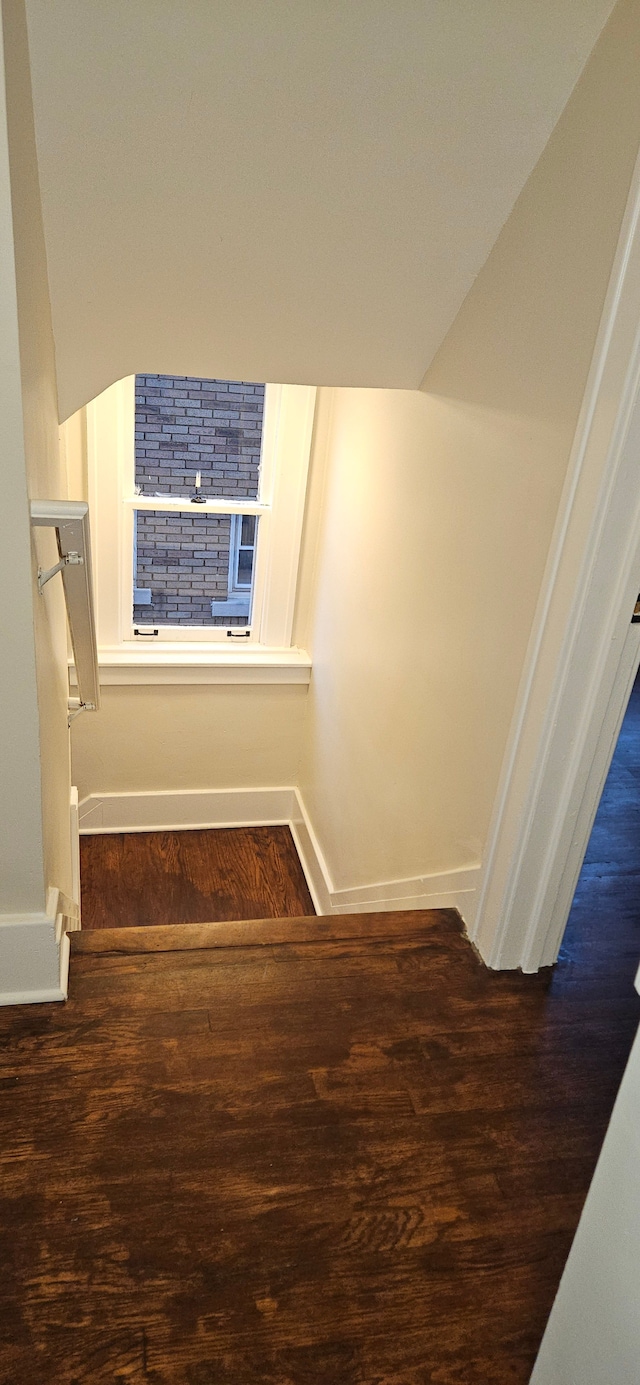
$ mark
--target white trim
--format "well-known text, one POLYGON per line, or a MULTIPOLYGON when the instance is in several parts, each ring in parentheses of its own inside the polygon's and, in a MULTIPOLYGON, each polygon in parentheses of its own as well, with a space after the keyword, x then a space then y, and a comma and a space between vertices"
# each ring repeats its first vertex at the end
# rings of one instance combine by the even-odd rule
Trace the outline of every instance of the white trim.
POLYGON ((5 915, 0 917, 0 974, 3 988, 0 992, 0 1006, 30 1003, 40 1003, 66 1000, 68 991, 69 941, 63 922, 76 913, 75 906, 58 889, 50 888, 47 894, 45 910, 40 913, 5 915))
POLYGON ((493 817, 483 869, 474 938, 489 966, 533 971, 555 961, 613 743, 612 736, 621 719, 636 651, 628 642, 629 622, 640 583, 640 489, 637 460, 640 450, 640 419, 637 401, 640 372, 640 159, 636 166, 574 443, 493 817))
MULTIPOLYGON (((262 648, 254 644, 246 648, 204 650, 202 646, 193 650, 184 646, 173 649, 165 644, 160 650, 157 646, 143 652, 138 649, 104 648, 100 651, 99 666, 101 686, 141 684, 261 684, 282 683, 308 685, 311 675, 311 658, 306 651, 295 648, 282 650, 262 648)), ((75 670, 70 663, 70 683, 75 686, 75 670)))
POLYGON ((1 930, 6 929, 10 929, 15 927, 22 928, 40 927, 44 924, 55 923, 55 916, 46 910, 39 912, 38 911, 0 915, 0 937, 4 936, 1 930))
POLYGON ((274 649, 291 645, 309 462, 314 424, 317 391, 314 386, 282 386, 267 386, 265 410, 265 439, 269 436, 270 419, 269 400, 276 388, 280 391, 277 421, 277 437, 274 450, 272 510, 259 521, 252 619, 256 625, 261 643, 274 649))
POLYGON ((478 865, 422 876, 336 889, 300 793, 295 787, 190 790, 90 795, 81 801, 79 810, 80 832, 84 835, 121 832, 197 829, 285 824, 290 826, 316 911, 319 915, 425 908, 457 908, 468 926, 472 923, 480 869, 478 865))
POLYGON ((480 872, 479 866, 364 886, 359 891, 337 890, 332 897, 332 913, 373 912, 395 909, 434 909, 457 908, 467 926, 471 926, 474 915, 474 906, 480 872))
POLYGON ((270 506, 262 501, 248 498, 235 501, 227 497, 206 501, 192 509, 190 496, 157 495, 124 495, 123 504, 131 510, 204 515, 209 514, 237 518, 245 514, 260 516, 268 512, 270 506))
POLYGON ((457 908, 467 926, 472 925, 480 870, 480 864, 451 871, 337 889, 334 884, 329 869, 300 792, 296 789, 294 793, 295 814, 290 825, 298 853, 317 912, 321 914, 333 914, 411 909, 457 908))
MULTIPOLYGON (((228 589, 229 597, 241 595, 250 603, 255 561, 255 554, 257 538, 257 522, 254 526, 253 542, 249 544, 242 544, 242 527, 245 516, 255 518, 257 516, 251 516, 246 512, 231 513, 229 562, 228 573, 228 589), (251 565, 251 578, 249 582, 241 583, 239 579, 239 569, 240 553, 245 550, 250 551, 252 556, 251 565)), ((218 606, 225 603, 216 602, 218 606)))
POLYGON ((78 910, 78 916, 73 926, 75 930, 80 928, 80 907, 81 901, 80 878, 80 853, 79 830, 79 801, 77 787, 72 786, 70 793, 70 821, 71 863, 72 870, 71 881, 71 897, 78 910))
POLYGON ((307 812, 300 792, 296 789, 293 794, 291 828, 294 841, 316 911, 319 915, 330 915, 333 911, 333 896, 335 892, 329 870, 320 845, 307 812))
POLYGON ((0 992, 0 1006, 62 1002, 68 999, 69 966, 70 956, 70 941, 66 931, 61 938, 59 953, 59 979, 57 987, 14 991, 6 991, 0 992))
POLYGON ((70 954, 70 940, 67 930, 62 935, 60 942, 59 975, 58 995, 51 997, 54 1001, 58 999, 65 1001, 68 999, 69 972, 70 954))
POLYGON ((85 835, 118 832, 164 831, 205 828, 287 824, 291 819, 294 804, 292 787, 277 788, 250 788, 235 790, 186 790, 90 795, 80 801, 79 810, 80 834, 85 835))
MULTIPOLYGON (((96 606, 101 676, 108 651, 132 652, 141 664, 154 652, 182 642, 199 645, 204 653, 232 645, 227 627, 153 625, 153 635, 135 638, 133 618, 133 517, 135 509, 191 512, 189 497, 133 496, 134 464, 135 376, 120 380, 87 405, 87 449, 90 501, 95 533, 96 606)), ((314 386, 267 384, 265 392, 259 499, 233 502, 222 497, 199 506, 197 513, 237 514, 248 513, 259 515, 254 562, 251 624, 243 629, 246 645, 276 651, 290 649, 307 477, 316 398, 314 386)))

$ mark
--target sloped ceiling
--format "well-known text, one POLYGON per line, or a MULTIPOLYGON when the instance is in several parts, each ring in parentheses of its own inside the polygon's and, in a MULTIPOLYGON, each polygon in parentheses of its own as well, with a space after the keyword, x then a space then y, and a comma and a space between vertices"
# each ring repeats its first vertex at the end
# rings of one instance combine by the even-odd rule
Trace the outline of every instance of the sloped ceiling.
POLYGON ((140 370, 349 385, 417 387, 542 150, 611 10, 609 0, 276 0, 27 0, 35 118, 62 418, 121 376, 140 370))

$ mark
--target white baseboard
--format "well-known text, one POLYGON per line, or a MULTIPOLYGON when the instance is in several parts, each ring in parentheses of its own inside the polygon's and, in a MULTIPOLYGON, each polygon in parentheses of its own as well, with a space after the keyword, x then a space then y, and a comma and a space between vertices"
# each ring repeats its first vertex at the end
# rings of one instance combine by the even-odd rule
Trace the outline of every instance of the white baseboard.
POLYGON ((467 926, 473 923, 476 895, 480 873, 480 865, 415 877, 372 883, 357 887, 336 889, 301 795, 295 790, 295 814, 290 825, 316 910, 322 914, 334 914, 364 912, 383 912, 407 909, 457 908, 467 926))
POLYGON ((290 826, 316 911, 319 915, 425 908, 457 908, 468 928, 473 924, 480 870, 479 864, 449 871, 343 889, 335 888, 322 850, 299 791, 293 787, 283 787, 228 790, 190 790, 90 795, 79 803, 79 831, 84 835, 107 833, 271 825, 285 824, 290 826))
POLYGON ((41 913, 7 916, 0 916, 0 976, 2 983, 0 994, 0 1006, 58 1001, 66 1001, 68 992, 69 942, 66 932, 60 932, 59 891, 50 888, 47 897, 46 909, 41 913))
POLYGON ((26 991, 6 992, 0 992, 0 1006, 23 1004, 58 1002, 65 1002, 68 997, 70 946, 69 934, 65 931, 61 937, 59 949, 59 967, 58 986, 48 989, 31 989, 26 991))
POLYGON ((295 790, 289 787, 251 788, 233 790, 192 790, 109 793, 85 797, 79 804, 79 830, 82 835, 122 832, 130 832, 286 824, 291 821, 295 790))
POLYGON ((333 897, 335 893, 330 874, 319 843, 298 790, 293 791, 293 808, 290 826, 294 841, 316 911, 319 915, 329 915, 333 913, 333 897))

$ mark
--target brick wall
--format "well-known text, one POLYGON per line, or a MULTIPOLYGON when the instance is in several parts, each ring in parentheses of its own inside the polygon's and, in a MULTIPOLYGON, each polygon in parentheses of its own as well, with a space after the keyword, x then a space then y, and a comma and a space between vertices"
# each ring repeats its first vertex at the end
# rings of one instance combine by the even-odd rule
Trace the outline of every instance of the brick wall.
POLYGON ((211 616, 211 600, 227 598, 230 536, 230 521, 228 517, 194 513, 184 516, 152 511, 138 514, 137 557, 137 586, 152 589, 152 604, 134 608, 134 618, 144 623, 183 624, 223 624, 227 622, 211 616))
MULTIPOLYGON (((183 495, 189 508, 197 471, 201 471, 201 492, 204 497, 253 498, 257 497, 265 386, 260 383, 195 379, 188 377, 144 375, 136 377, 135 452, 137 485, 143 495, 183 495)), ((211 617, 211 600, 227 598, 229 565, 230 521, 227 517, 198 514, 195 505, 184 516, 138 511, 136 587, 151 588, 153 604, 134 606, 134 620, 140 623, 216 625, 247 624, 243 618, 211 617)))

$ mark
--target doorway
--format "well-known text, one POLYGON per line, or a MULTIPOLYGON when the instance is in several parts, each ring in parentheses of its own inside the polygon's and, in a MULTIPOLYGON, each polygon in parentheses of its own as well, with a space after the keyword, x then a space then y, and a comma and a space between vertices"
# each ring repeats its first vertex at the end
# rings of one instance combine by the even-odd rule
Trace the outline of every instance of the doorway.
POLYGON ((640 659, 640 625, 630 624, 640 584, 640 242, 640 159, 635 170, 569 463, 490 827, 471 936, 489 967, 533 972, 556 961, 615 741, 640 659))
POLYGON ((615 950, 619 960, 624 953, 632 985, 640 956, 640 671, 635 679, 589 838, 559 956, 562 961, 574 961, 578 950, 589 944, 590 935, 606 932, 610 945, 600 952, 600 965, 606 969, 608 956, 615 950))

